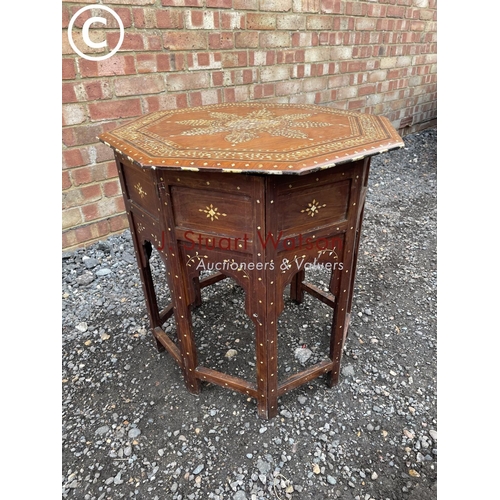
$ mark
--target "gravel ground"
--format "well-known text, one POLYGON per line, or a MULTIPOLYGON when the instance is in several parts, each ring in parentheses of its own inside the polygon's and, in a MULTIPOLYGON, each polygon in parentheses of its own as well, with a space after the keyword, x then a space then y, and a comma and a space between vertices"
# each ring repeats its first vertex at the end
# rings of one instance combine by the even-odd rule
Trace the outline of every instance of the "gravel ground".
MULTIPOLYGON (((280 414, 270 422, 257 418, 255 401, 214 385, 204 385, 198 397, 188 393, 177 365, 166 353, 156 353, 150 338, 144 302, 129 232, 81 250, 63 254, 62 389, 62 498, 97 499, 139 498, 144 499, 313 499, 334 498, 364 500, 433 499, 437 498, 436 336, 436 129, 404 137, 406 148, 373 158, 354 295, 353 315, 343 359, 341 381, 330 390, 322 377, 280 398, 280 414)), ((203 290, 204 304, 192 314, 201 363, 231 374, 251 378, 254 373, 252 322, 243 313, 243 292, 233 281, 226 280, 203 290)), ((323 358, 328 340, 330 309, 307 295, 303 304, 295 305, 288 299, 280 321, 280 377, 284 377, 323 358), (294 350, 305 343, 312 353, 309 360, 296 359, 294 350)), ((153 269, 161 305, 169 301, 169 292, 163 281, 161 260, 153 258, 153 269)), ((314 270, 311 280, 321 286, 327 284, 327 275, 314 270)), ((165 328, 173 336, 176 327, 170 319, 165 328)))

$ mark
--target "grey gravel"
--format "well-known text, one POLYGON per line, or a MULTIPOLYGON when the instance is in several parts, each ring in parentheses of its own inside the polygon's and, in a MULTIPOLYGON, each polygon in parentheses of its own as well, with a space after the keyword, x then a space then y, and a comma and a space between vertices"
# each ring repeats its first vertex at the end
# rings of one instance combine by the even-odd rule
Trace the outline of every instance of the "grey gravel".
MULTIPOLYGON (((353 500, 435 500, 437 496, 436 326, 436 129, 405 137, 404 149, 373 157, 369 181, 349 332, 344 349, 340 382, 330 389, 322 376, 280 397, 278 416, 269 422, 258 419, 254 400, 239 393, 206 383, 197 397, 187 391, 178 365, 166 352, 158 353, 153 346, 131 238, 128 231, 83 249, 62 253, 62 498, 89 500, 140 498, 148 500, 247 500, 327 498, 353 500)), ((235 281, 225 280, 202 290, 203 305, 191 313, 201 365, 254 381, 255 369, 253 322, 245 315, 245 296, 235 281), (224 357, 230 348, 238 352, 232 357, 224 357)), ((306 294, 302 305, 292 303, 286 290, 283 312, 279 318, 279 381, 324 359, 328 355, 331 309, 306 294), (294 357, 298 349, 311 351, 308 359, 294 357)), ((171 301, 162 263, 154 250, 151 261, 160 308, 171 301)), ((315 269, 307 277, 318 287, 327 288, 329 276, 325 271, 315 269)), ((170 318, 163 327, 176 343, 174 320, 170 318)))

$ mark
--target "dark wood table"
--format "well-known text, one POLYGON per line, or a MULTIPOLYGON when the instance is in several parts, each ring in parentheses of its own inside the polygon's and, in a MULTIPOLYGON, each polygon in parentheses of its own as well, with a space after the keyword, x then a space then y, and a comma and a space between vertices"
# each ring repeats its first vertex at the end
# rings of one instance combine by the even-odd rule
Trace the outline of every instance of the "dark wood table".
POLYGON ((330 386, 338 382, 342 351, 348 329, 357 256, 371 156, 403 146, 403 142, 388 120, 383 117, 317 106, 264 103, 239 103, 155 112, 100 136, 100 140, 114 150, 153 335, 158 348, 169 352, 181 368, 189 392, 199 394, 201 382, 211 382, 243 393, 257 399, 258 416, 268 419, 277 415, 279 396, 324 373, 330 386), (200 289, 230 276, 245 292, 245 310, 255 327, 256 380, 246 380, 199 365, 191 321, 191 309, 201 304, 200 289), (278 318, 284 307, 283 292, 288 283, 292 299, 300 303, 305 292, 333 308, 329 358, 283 380, 278 380, 278 318), (153 246, 157 248, 165 264, 173 303, 159 311, 149 261, 153 246), (304 263, 322 264, 332 271, 328 292, 306 282, 304 263), (170 338, 162 327, 173 313, 177 328, 177 339, 170 338), (218 271, 204 279, 200 279, 199 264, 201 259, 218 271))

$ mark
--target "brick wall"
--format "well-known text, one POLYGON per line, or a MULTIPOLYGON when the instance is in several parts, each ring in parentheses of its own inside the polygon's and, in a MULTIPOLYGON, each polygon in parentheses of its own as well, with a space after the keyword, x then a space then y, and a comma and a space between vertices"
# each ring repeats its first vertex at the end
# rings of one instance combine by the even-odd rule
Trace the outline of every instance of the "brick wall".
MULTIPOLYGON (((103 0, 103 4, 113 9, 123 21, 126 36, 119 52, 104 61, 90 61, 78 56, 67 41, 67 26, 74 13, 87 4, 96 4, 100 0, 80 0, 79 2, 63 1, 63 55, 62 66, 63 88, 63 178, 63 249, 85 245, 128 227, 111 150, 96 140, 96 136, 146 112, 216 103, 256 100, 289 103, 308 103, 386 115, 402 135, 435 125, 436 113, 436 0, 375 0, 367 1, 321 0, 103 0)), ((117 22, 107 13, 108 24, 90 32, 93 42, 106 40, 112 49, 116 45, 119 35, 117 22)), ((91 14, 87 10, 74 24, 79 28, 91 14)), ((74 29, 77 46, 82 43, 74 29)), ((91 49, 97 55, 105 49, 91 49)))

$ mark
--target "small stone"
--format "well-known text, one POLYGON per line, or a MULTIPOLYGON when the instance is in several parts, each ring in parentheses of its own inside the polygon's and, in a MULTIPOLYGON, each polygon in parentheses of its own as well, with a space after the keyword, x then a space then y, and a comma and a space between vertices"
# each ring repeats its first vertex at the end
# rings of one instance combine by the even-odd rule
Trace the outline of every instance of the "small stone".
POLYGON ((95 280, 93 273, 89 271, 86 271, 76 278, 76 283, 77 281, 78 285, 82 285, 84 286, 89 284, 95 280))
POLYGON ((372 431, 374 430, 374 426, 370 423, 369 423, 366 428, 367 428, 368 431, 372 431))
POLYGON ((267 427, 262 427, 259 429, 259 433, 261 434, 267 431, 267 427))
POLYGON ((174 482, 171 487, 170 490, 173 494, 174 493, 177 491, 178 487, 178 483, 176 482, 174 482))
POLYGON ((342 375, 346 377, 352 377, 355 375, 354 368, 353 366, 349 364, 342 368, 342 375))
POLYGON ((164 454, 164 449, 159 449, 158 452, 158 454, 161 458, 164 454))
POLYGON ((247 500, 247 498, 245 492, 241 490, 238 490, 233 497, 233 500, 247 500))
POLYGON ((378 474, 375 472, 374 471, 371 475, 371 479, 374 480, 376 480, 378 478, 378 474))
POLYGON ((291 412, 287 410, 282 410, 280 413, 280 415, 284 416, 286 418, 292 418, 292 416, 293 416, 291 412))
POLYGON ((334 485, 335 485, 337 481, 336 480, 333 476, 329 475, 327 475, 327 480, 329 484, 334 485))
POLYGON ((430 432, 429 433, 433 440, 436 441, 437 441, 437 431, 432 429, 428 431, 430 432))
POLYGON ((193 474, 196 475, 198 475, 204 468, 204 464, 202 464, 198 465, 193 471, 193 474))
POLYGON ((304 396, 300 395, 298 398, 299 403, 303 405, 307 402, 307 398, 304 396))
POLYGON ((89 258, 85 260, 84 261, 85 266, 87 269, 91 269, 95 267, 99 264, 99 261, 97 259, 93 258, 89 258))
POLYGON ((246 454, 246 456, 248 459, 252 459, 253 457, 254 456, 250 453, 246 454))
POLYGON ((226 357, 230 359, 237 355, 237 351, 234 349, 230 349, 226 352, 225 357, 226 357))
POLYGON ((95 432, 95 434, 99 435, 103 435, 107 433, 109 431, 109 427, 106 425, 99 427, 95 432))
POLYGON ((110 335, 106 333, 102 333, 100 336, 102 341, 108 340, 110 337, 110 335))
POLYGON ((86 322, 82 322, 77 325, 76 326, 75 328, 79 331, 83 333, 87 331, 88 330, 88 326, 86 322))
POLYGON ((98 276, 108 276, 106 275, 111 274, 111 269, 108 269, 106 266, 104 269, 100 269, 95 273, 97 277, 98 276))
POLYGON ((269 463, 263 460, 259 457, 256 465, 257 468, 261 474, 265 475, 269 472, 271 467, 269 463))
POLYGON ((134 438, 138 437, 141 433, 140 429, 138 428, 131 428, 128 433, 128 437, 133 439, 134 438))
POLYGON ((259 476, 258 476, 260 481, 265 485, 267 480, 267 478, 265 474, 259 474, 259 476))
POLYGON ((303 365, 307 362, 312 355, 313 354, 311 350, 305 347, 299 347, 295 349, 295 353, 294 354, 296 359, 303 365))
POLYGON ((320 474, 321 470, 318 464, 314 464, 313 466, 313 470, 314 474, 320 474))
POLYGON ((114 484, 118 485, 123 483, 123 480, 121 478, 121 471, 117 473, 117 474, 114 478, 113 483, 114 481, 114 484))

